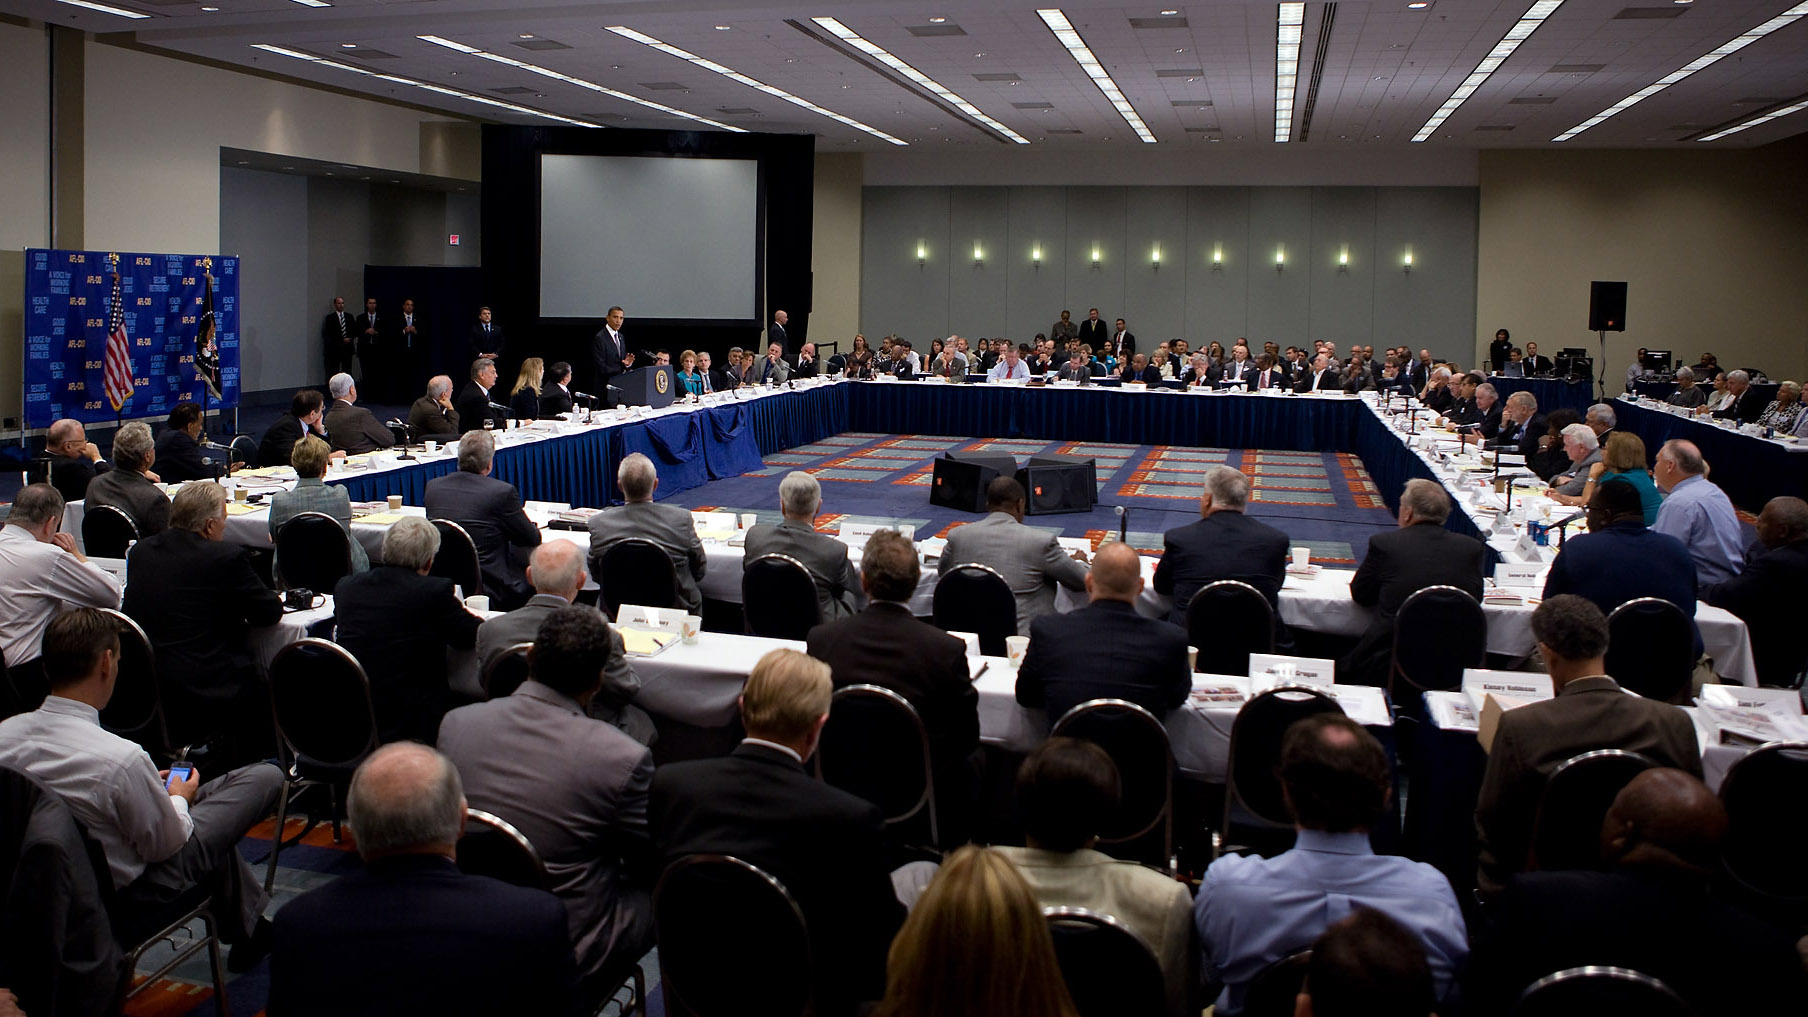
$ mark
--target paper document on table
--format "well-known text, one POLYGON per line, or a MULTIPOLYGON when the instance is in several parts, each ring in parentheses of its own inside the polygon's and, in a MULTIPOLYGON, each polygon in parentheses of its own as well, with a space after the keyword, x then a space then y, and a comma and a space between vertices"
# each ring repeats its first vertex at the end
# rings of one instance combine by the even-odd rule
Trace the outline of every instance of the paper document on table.
POLYGON ((628 626, 616 626, 623 638, 625 651, 628 655, 640 657, 650 657, 663 651, 680 640, 680 633, 646 629, 628 626))
POLYGON ((1363 726, 1370 727, 1391 726, 1392 720, 1382 690, 1378 687, 1354 685, 1333 685, 1327 691, 1339 704, 1346 716, 1363 726))
POLYGON ((229 515, 244 515, 254 513, 263 509, 263 506, 234 502, 229 502, 226 506, 226 510, 229 515))
POLYGON ((920 541, 917 546, 925 563, 938 561, 947 544, 946 538, 940 537, 930 537, 920 541))
POLYGON ((1251 695, 1252 680, 1246 677, 1195 674, 1193 687, 1189 696, 1189 703, 1201 708, 1219 708, 1238 707, 1247 702, 1251 695))
POLYGON ((1476 731, 1479 725, 1479 718, 1467 698, 1461 692, 1441 691, 1429 691, 1423 694, 1428 716, 1433 725, 1443 730, 1476 731))
POLYGON ((359 517, 355 517, 355 521, 375 525, 391 525, 406 517, 403 513, 397 513, 383 512, 359 517))
POLYGON ((1754 710, 1774 716, 1799 717, 1803 715, 1799 690, 1783 688, 1754 688, 1730 685, 1702 685, 1696 700, 1699 706, 1718 709, 1739 710, 1754 710))
POLYGON ((1077 551, 1089 554, 1093 553, 1093 547, 1089 538, 1077 537, 1064 537, 1057 537, 1057 543, 1062 550, 1070 554, 1077 551))

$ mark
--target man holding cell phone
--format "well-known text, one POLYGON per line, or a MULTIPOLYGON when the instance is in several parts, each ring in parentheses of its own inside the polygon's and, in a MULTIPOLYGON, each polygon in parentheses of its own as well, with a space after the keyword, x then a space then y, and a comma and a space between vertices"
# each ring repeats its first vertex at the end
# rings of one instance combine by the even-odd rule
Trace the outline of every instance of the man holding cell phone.
POLYGON ((272 812, 282 780, 281 770, 265 762, 243 767, 203 785, 197 767, 181 761, 160 772, 142 747, 102 729, 98 717, 112 697, 117 678, 120 649, 117 622, 98 609, 80 608, 55 617, 44 632, 41 659, 51 693, 39 709, 0 722, 0 764, 29 773, 59 795, 103 850, 117 894, 118 909, 148 926, 162 923, 171 902, 198 884, 211 888, 221 938, 233 946, 227 966, 236 972, 250 969, 269 951, 270 925, 261 915, 269 897, 235 846, 249 828, 272 812))

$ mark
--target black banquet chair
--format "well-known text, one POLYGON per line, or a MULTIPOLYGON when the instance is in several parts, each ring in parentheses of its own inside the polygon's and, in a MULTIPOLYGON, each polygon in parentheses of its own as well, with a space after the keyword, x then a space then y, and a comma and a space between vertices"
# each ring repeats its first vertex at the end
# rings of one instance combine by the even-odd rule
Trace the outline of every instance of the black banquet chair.
POLYGON ((1116 918, 1083 908, 1053 907, 1043 909, 1063 979, 1080 1017, 1160 1017, 1166 1012, 1165 981, 1157 958, 1145 942, 1116 918))
POLYGON ((430 522, 438 531, 441 538, 440 547, 434 558, 429 575, 451 579, 460 589, 464 597, 484 594, 481 563, 473 540, 465 529, 453 520, 431 518, 430 522))
MULTIPOLYGON (((341 815, 353 770, 380 744, 368 677, 350 652, 330 641, 309 637, 292 642, 278 651, 269 668, 269 690, 277 739, 278 760, 285 774, 265 882, 266 891, 273 887, 291 796, 303 786, 324 785, 328 790, 335 843, 341 841, 341 815)), ((309 824, 294 840, 299 840, 319 819, 311 814, 309 824)))
POLYGON ((1607 673, 1621 686, 1647 698, 1681 705, 1691 687, 1696 659, 1693 646, 1694 624, 1678 606, 1662 598, 1640 597, 1621 603, 1608 616, 1609 644, 1605 661, 1607 673))
POLYGON ((1248 984, 1244 994, 1242 1014, 1246 1017, 1291 1017, 1295 1013, 1296 999, 1305 982, 1313 952, 1309 949, 1282 958, 1263 968, 1248 984))
POLYGON ((339 581, 352 573, 351 537, 337 519, 320 512, 303 512, 289 519, 280 527, 276 539, 277 578, 279 589, 305 589, 330 595, 339 581))
POLYGON ((1254 850, 1266 856, 1288 850, 1294 841, 1294 822, 1286 804, 1278 772, 1284 735, 1295 722, 1317 714, 1344 712, 1334 698, 1314 688, 1291 686, 1267 690, 1245 703, 1233 722, 1230 740, 1223 815, 1219 830, 1214 833, 1214 855, 1240 850, 1254 850), (1233 843, 1232 837, 1242 836, 1249 844, 1233 843))
POLYGON ((1721 848, 1723 870, 1738 887, 1767 905, 1781 905, 1781 911, 1799 914, 1808 908, 1808 871, 1802 864, 1802 847, 1808 840, 1808 811, 1799 806, 1802 788, 1808 787, 1808 742, 1775 742, 1756 749, 1734 763, 1721 784, 1720 796, 1728 814, 1728 829, 1721 848))
POLYGON ((728 855, 702 854, 681 857, 666 867, 655 888, 653 900, 662 981, 667 990, 667 1013, 677 1017, 798 1017, 813 1012, 814 960, 803 913, 790 893, 774 876, 747 862, 728 855))
POLYGON ((534 646, 530 641, 512 645, 496 657, 485 670, 481 678, 481 685, 488 699, 500 699, 512 695, 530 675, 528 652, 534 646))
POLYGON ((1600 842, 1603 819, 1618 793, 1640 773, 1657 765, 1649 757, 1628 750, 1608 749, 1585 752, 1562 762, 1552 771, 1538 802, 1526 868, 1533 871, 1596 869, 1601 867, 1600 842))
POLYGON ((1423 588, 1406 597, 1395 616, 1388 686, 1391 699, 1398 706, 1416 715, 1423 691, 1460 689, 1464 670, 1484 666, 1487 636, 1486 620, 1480 603, 1464 590, 1447 584, 1423 588))
POLYGON ((488 812, 469 807, 465 829, 456 846, 456 862, 460 870, 468 874, 486 876, 520 887, 545 890, 551 890, 551 882, 544 862, 529 840, 514 825, 488 812))
POLYGON ((1218 580, 1201 587, 1188 603, 1185 616, 1189 644, 1197 649, 1196 671, 1201 673, 1240 676, 1248 674, 1250 653, 1273 653, 1275 629, 1274 612, 1266 597, 1252 585, 1238 580, 1218 580))
POLYGON ((114 693, 105 708, 99 712, 102 728, 140 745, 160 764, 176 759, 179 750, 171 742, 156 675, 155 651, 147 635, 135 620, 117 610, 103 609, 119 628, 120 653, 114 693))
POLYGON ((600 557, 595 578, 600 590, 599 599, 611 621, 616 618, 622 603, 655 608, 678 608, 683 606, 675 566, 666 551, 650 540, 642 538, 626 538, 609 546, 600 557))
POLYGON ((1052 725, 1049 735, 1085 739, 1099 745, 1112 759, 1119 771, 1121 792, 1118 804, 1099 832, 1099 850, 1116 858, 1147 862, 1172 873, 1177 867, 1173 849, 1174 785, 1176 766, 1167 730, 1160 720, 1140 705, 1117 699, 1093 699, 1071 708, 1052 725))
POLYGON ((935 586, 932 601, 932 622, 943 630, 974 632, 979 638, 981 654, 1003 657, 1007 655, 1006 638, 1017 634, 1016 600, 1008 583, 994 568, 978 563, 964 563, 954 567, 940 577, 935 586))
POLYGON ((1587 966, 1562 970, 1539 979, 1526 988, 1510 1011, 1511 1017, 1601 1017, 1610 1013, 1641 1017, 1693 1017, 1694 1011, 1673 989, 1654 977, 1623 967, 1587 966))
POLYGON ((916 709, 896 691, 873 685, 855 684, 834 691, 829 720, 823 730, 814 758, 816 775, 829 784, 878 805, 888 830, 927 812, 929 844, 939 845, 932 763, 927 735, 916 709))
POLYGON ((86 507, 82 523, 83 545, 87 556, 94 557, 124 559, 130 545, 141 537, 138 528, 132 517, 116 506, 104 505, 91 505, 86 507))
POLYGON ((815 582, 807 567, 792 556, 770 552, 746 562, 742 581, 743 607, 747 632, 752 635, 801 641, 821 619, 815 582))

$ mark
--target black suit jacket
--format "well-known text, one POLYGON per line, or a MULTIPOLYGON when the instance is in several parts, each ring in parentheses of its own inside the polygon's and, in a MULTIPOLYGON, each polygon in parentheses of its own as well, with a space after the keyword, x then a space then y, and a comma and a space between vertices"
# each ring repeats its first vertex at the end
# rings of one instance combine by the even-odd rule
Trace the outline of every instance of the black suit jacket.
POLYGON ((1187 606, 1199 589, 1211 582, 1228 579, 1246 582, 1261 592, 1275 612, 1277 636, 1285 630, 1279 619, 1278 595, 1284 580, 1290 542, 1286 534, 1239 511, 1219 511, 1164 534, 1164 551, 1153 578, 1155 591, 1174 598, 1170 621, 1185 630, 1187 606))
POLYGON ((1099 601, 1067 614, 1048 614, 1032 620, 1029 647, 1016 679, 1015 696, 1020 705, 1044 708, 1050 726, 1071 708, 1094 698, 1117 698, 1134 702, 1160 717, 1184 702, 1192 687, 1185 631, 1164 621, 1142 617, 1129 602, 1099 601))
POLYGON ((816 780, 789 755, 762 746, 743 744, 726 757, 667 764, 654 772, 649 811, 654 844, 666 864, 691 853, 723 853, 748 861, 776 877, 796 899, 808 924, 817 974, 817 1013, 823 1017, 846 1017, 859 1002, 877 999, 883 994, 887 950, 904 917, 887 873, 881 815, 875 805, 816 780))
POLYGON ((1497 400, 1489 410, 1483 411, 1480 420, 1481 427, 1480 432, 1484 439, 1492 440, 1497 437, 1503 422, 1504 400, 1497 400))
POLYGON ((1544 415, 1535 413, 1521 428, 1502 418, 1496 437, 1497 443, 1506 446, 1510 446, 1509 451, 1527 457, 1527 467, 1531 469, 1531 457, 1537 453, 1539 440, 1549 429, 1544 415))
POLYGON ((49 481, 63 497, 66 502, 83 500, 89 483, 97 475, 111 470, 111 464, 104 460, 95 462, 82 455, 68 457, 50 454, 49 481))
POLYGON ((263 436, 259 446, 258 466, 265 467, 291 465, 292 446, 303 437, 305 433, 301 420, 290 413, 283 413, 269 428, 263 436))
POLYGON ((774 342, 780 343, 781 352, 790 352, 787 329, 775 321, 768 327, 767 340, 763 346, 768 346, 774 342))
POLYGON ((187 530, 169 529, 140 541, 129 555, 129 581, 124 593, 123 610, 141 625, 155 647, 158 677, 165 690, 178 690, 177 703, 165 702, 165 710, 177 715, 184 699, 219 702, 236 699, 255 676, 253 661, 245 643, 249 627, 273 625, 282 615, 282 605, 276 593, 260 581, 251 564, 249 550, 237 544, 209 540, 187 530))
POLYGON ((1743 571, 1735 578, 1703 589, 1701 599, 1732 612, 1747 623, 1759 681, 1765 685, 1788 685, 1803 663, 1803 645, 1800 636, 1801 619, 1800 601, 1802 576, 1808 575, 1808 540, 1771 549, 1755 557, 1748 557, 1743 571))
POLYGON ((567 389, 561 389, 557 383, 546 385, 539 398, 539 416, 548 417, 572 412, 575 407, 573 398, 567 389))
POLYGON ((611 339, 607 325, 592 336, 590 351, 594 374, 594 393, 612 404, 614 400, 608 400, 606 387, 614 377, 625 372, 628 368, 624 361, 626 355, 633 352, 628 345, 625 333, 621 334, 621 349, 617 350, 615 341, 611 339))
POLYGON ((396 566, 379 566, 341 580, 334 591, 336 641, 358 659, 369 678, 380 735, 384 742, 413 738, 432 745, 444 712, 457 705, 448 685, 447 649, 473 650, 480 621, 454 597, 453 581, 396 566))
POLYGON ((476 360, 487 354, 493 353, 499 361, 505 350, 506 341, 501 325, 491 322, 489 333, 485 332, 483 324, 479 322, 472 325, 469 334, 469 352, 472 360, 476 360))
POLYGON ((501 393, 493 389, 487 395, 475 380, 467 382, 454 400, 454 407, 459 419, 460 435, 466 431, 483 429, 486 420, 490 421, 494 429, 506 428, 507 414, 490 408, 490 404, 501 393))
POLYGON ((1341 392, 1343 383, 1341 371, 1334 367, 1328 367, 1324 371, 1315 373, 1309 369, 1301 374, 1300 378, 1296 383, 1295 390, 1302 393, 1321 389, 1341 392))
POLYGON ((820 359, 813 359, 807 362, 803 362, 800 357, 793 360, 792 378, 812 378, 818 375, 821 364, 820 359))
POLYGON ((185 431, 169 428, 160 433, 155 442, 155 460, 153 468, 165 483, 210 479, 215 477, 214 467, 203 462, 204 456, 198 442, 185 431))
POLYGON ((529 595, 522 567, 513 560, 510 547, 537 547, 543 538, 539 530, 525 514, 521 496, 512 484, 487 476, 461 471, 431 480, 426 487, 423 503, 429 518, 443 518, 459 523, 470 535, 478 551, 486 593, 510 610, 529 595))
POLYGON ((537 420, 540 413, 540 394, 532 388, 524 388, 509 399, 510 416, 519 420, 537 420))
MULTIPOLYGON (((321 326, 321 336, 323 345, 330 349, 342 342, 340 321, 337 312, 329 312, 323 319, 321 326)), ((360 330, 357 324, 357 316, 347 311, 344 322, 344 338, 355 343, 360 330)))
POLYGON ((1146 366, 1139 374, 1132 365, 1126 363, 1118 376, 1125 382, 1142 382, 1152 386, 1159 385, 1162 380, 1158 366, 1152 365, 1146 366))
POLYGON ((1132 355, 1136 352, 1135 338, 1134 334, 1126 330, 1124 334, 1121 349, 1118 348, 1118 335, 1114 329, 1107 332, 1107 344, 1120 359, 1124 359, 1132 355))
POLYGON ((549 893, 462 873, 444 856, 405 855, 373 860, 363 869, 321 885, 285 905, 275 918, 268 1007, 270 1017, 387 1017, 404 1013, 457 1015, 542 1014, 563 1017, 576 1012, 576 973, 564 904, 549 893))
POLYGON ((1395 615, 1406 598, 1424 587, 1452 584, 1480 600, 1483 590, 1483 576, 1488 564, 1488 548, 1479 540, 1447 529, 1441 524, 1421 523, 1370 536, 1366 555, 1351 583, 1351 595, 1357 604, 1376 607, 1376 617, 1345 662, 1348 676, 1362 684, 1385 685, 1395 615))
POLYGON ((1103 320, 1093 320, 1089 318, 1081 322, 1079 326, 1079 338, 1082 343, 1091 345, 1095 354, 1102 356, 1106 349, 1106 344, 1111 336, 1109 328, 1103 320))
POLYGON ((363 313, 359 314, 356 320, 357 353, 361 356, 388 349, 392 326, 399 327, 400 316, 385 314, 379 311, 374 322, 375 335, 367 334, 367 330, 374 327, 369 314, 363 313))
POLYGON ((1541 355, 1528 355, 1522 358, 1522 366, 1527 377, 1549 374, 1554 368, 1554 364, 1551 358, 1541 355))
POLYGON ((1762 415, 1770 400, 1768 396, 1760 394, 1756 387, 1748 387, 1743 394, 1723 409, 1714 412, 1711 416, 1721 419, 1732 419, 1741 424, 1756 422, 1762 415))

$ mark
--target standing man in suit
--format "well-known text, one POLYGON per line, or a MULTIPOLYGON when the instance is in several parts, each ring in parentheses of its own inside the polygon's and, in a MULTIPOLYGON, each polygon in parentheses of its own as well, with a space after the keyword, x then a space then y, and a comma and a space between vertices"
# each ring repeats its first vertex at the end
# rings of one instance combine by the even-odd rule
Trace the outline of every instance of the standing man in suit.
POLYGON ((1595 749, 1622 749, 1643 753, 1661 766, 1678 768, 1698 778, 1702 772, 1700 750, 1691 718, 1677 707, 1625 693, 1604 671, 1609 628, 1604 613, 1586 598, 1565 594, 1544 600, 1532 616, 1533 633, 1556 690, 1556 697, 1503 713, 1490 749, 1476 808, 1479 849, 1478 886, 1487 893, 1498 892, 1510 875, 1524 870, 1537 806, 1553 770, 1572 757, 1595 749))
POLYGON ((769 343, 778 343, 781 353, 789 347, 788 335, 786 329, 788 318, 787 312, 783 310, 775 310, 773 322, 768 331, 768 337, 769 343))
POLYGON ((863 551, 860 578, 869 603, 863 611, 842 620, 820 624, 807 633, 808 654, 830 665, 835 687, 871 683, 899 693, 917 710, 928 736, 937 797, 939 831, 945 844, 963 844, 970 830, 978 775, 979 722, 977 693, 970 678, 963 642, 913 617, 908 605, 917 588, 921 570, 914 546, 896 530, 882 530, 870 536, 863 551))
POLYGON ((491 429, 502 430, 507 426, 507 409, 495 409, 491 404, 500 405, 495 398, 495 387, 498 376, 495 362, 488 358, 479 358, 472 363, 468 382, 460 392, 453 408, 461 433, 484 429, 488 425, 491 429))
POLYGON ((1067 310, 1062 310, 1058 321, 1052 325, 1049 334, 1050 339, 1060 348, 1064 348, 1067 342, 1079 338, 1079 326, 1071 320, 1071 312, 1067 310))
POLYGON ((1274 611, 1277 646, 1288 643, 1285 626, 1280 621, 1278 594, 1283 583, 1290 542, 1286 534, 1245 514, 1252 486, 1249 476, 1227 466, 1214 466, 1206 472, 1200 499, 1200 520, 1164 533, 1164 551, 1153 579, 1154 590, 1173 599, 1170 623, 1187 629, 1187 609, 1194 595, 1207 584, 1221 580, 1246 582, 1262 594, 1274 611))
POLYGON ((694 614, 701 609, 702 597, 696 582, 705 575, 707 560, 689 511, 675 504, 661 504, 653 500, 658 484, 657 472, 651 460, 642 453, 630 453, 618 467, 617 482, 626 503, 595 514, 588 520, 590 572, 601 586, 610 581, 602 566, 602 557, 615 543, 631 538, 650 540, 661 548, 671 560, 677 580, 677 593, 685 611, 694 614))
POLYGON ((385 392, 390 382, 388 319, 379 317, 376 297, 366 297, 364 312, 357 317, 356 326, 358 334, 357 354, 367 388, 379 393, 385 392))
POLYGON ((333 309, 322 321, 321 335, 326 373, 329 377, 338 373, 350 372, 352 368, 357 332, 355 317, 346 311, 344 298, 335 296, 332 301, 333 309))
POLYGON ((1109 337, 1106 324, 1099 316, 1098 308, 1090 308, 1087 320, 1080 324, 1078 337, 1082 344, 1099 351, 1104 351, 1109 337))
POLYGON ((1027 497, 1022 486, 1013 478, 997 477, 987 486, 987 518, 952 529, 938 564, 938 576, 962 564, 977 563, 991 568, 1006 580, 1016 600, 1018 635, 1028 635, 1034 619, 1055 612, 1055 585, 1077 591, 1086 590, 1087 561, 1083 551, 1070 556, 1062 550, 1055 536, 1023 525, 1027 497))
POLYGON ((171 504, 169 529, 140 541, 134 549, 122 609, 142 627, 156 649, 157 673, 174 744, 188 744, 218 732, 228 733, 239 760, 268 756, 269 707, 247 639, 249 629, 276 624, 282 613, 281 599, 255 574, 247 547, 223 542, 228 494, 219 484, 209 481, 184 485, 171 504))
POLYGON ((485 305, 479 309, 477 322, 471 327, 469 339, 469 350, 473 359, 487 358, 493 361, 500 361, 506 342, 501 326, 493 321, 492 309, 485 305))
MULTIPOLYGON (((619 730, 587 715, 618 637, 597 609, 567 603, 545 615, 532 640, 529 678, 509 696, 452 710, 443 720, 437 746, 459 770, 469 805, 498 816, 523 833, 545 863, 552 891, 564 901, 587 1007, 598 1001, 654 943, 647 802, 654 769, 649 749, 619 730)), ((581 558, 574 544, 556 542, 571 552, 563 564, 581 572, 581 558)))
POLYGON ((755 371, 755 381, 759 384, 784 384, 792 376, 792 370, 788 362, 784 360, 782 344, 776 340, 768 344, 766 357, 760 360, 755 371))
POLYGON ((359 394, 351 374, 341 373, 333 376, 329 381, 329 392, 334 400, 324 419, 331 447, 351 455, 360 454, 394 446, 396 442, 393 431, 378 422, 369 410, 355 405, 359 394))
POLYGON ((469 534, 479 554, 486 594, 504 610, 511 610, 525 601, 530 594, 522 567, 515 559, 511 549, 538 547, 543 536, 523 510, 521 496, 513 485, 491 477, 495 441, 486 430, 469 431, 458 441, 458 472, 430 480, 423 499, 428 519, 448 519, 461 525, 469 534))
POLYGON ((576 1012, 575 969, 566 908, 554 895, 460 872, 454 860, 468 814, 458 770, 443 755, 422 744, 397 744, 378 749, 353 774, 347 803, 365 868, 316 887, 283 907, 275 920, 269 996, 270 1012, 295 1017, 367 1017, 398 1013, 506 1013, 567 1014, 576 1012))
MULTIPOLYGON (((882 860, 886 853, 880 811, 871 803, 813 778, 805 769, 829 715, 832 687, 830 666, 792 649, 767 652, 749 674, 739 701, 747 737, 729 756, 659 766, 653 777, 650 812, 655 849, 665 865, 691 854, 720 853, 743 859, 770 873, 790 892, 804 915, 814 962, 814 1012, 825 1017, 851 1017, 858 1004, 883 995, 887 950, 904 917, 882 860)), ((721 921, 721 916, 696 915, 695 922, 721 921)))
POLYGON ((430 360, 426 333, 421 319, 415 310, 415 301, 411 298, 405 298, 402 303, 395 361, 395 374, 394 383, 398 391, 405 391, 412 380, 427 369, 430 360))
POLYGON ((780 483, 779 490, 783 520, 777 524, 758 524, 747 531, 745 542, 745 562, 750 563, 761 555, 773 553, 785 554, 799 561, 810 573, 816 587, 820 622, 829 622, 850 616, 865 605, 865 596, 849 556, 847 544, 814 529, 814 520, 820 511, 822 499, 819 482, 807 472, 794 471, 787 474, 780 483))
POLYGON ((1120 318, 1115 320, 1115 328, 1110 341, 1114 356, 1121 361, 1127 358, 1136 352, 1135 339, 1134 335, 1128 331, 1125 320, 1120 318))
POLYGON ((1185 631, 1167 622, 1140 616, 1134 605, 1144 586, 1138 554, 1127 545, 1116 541, 1102 545, 1084 581, 1091 604, 1067 615, 1043 615, 1030 625, 1028 650, 1019 669, 1015 687, 1016 702, 1026 707, 1043 707, 1051 725, 1072 708, 1091 699, 1116 698, 1136 703, 1160 718, 1185 701, 1192 687, 1185 631))
MULTIPOLYGON (((1480 601, 1488 549, 1480 540, 1448 530, 1444 525, 1451 510, 1451 500, 1441 485, 1426 479, 1409 480, 1401 494, 1397 530, 1375 534, 1369 538, 1367 553, 1351 583, 1351 598, 1359 605, 1377 608, 1374 620, 1339 669, 1353 683, 1385 686, 1393 638, 1394 619, 1402 603, 1415 592, 1434 585, 1453 585, 1480 601)), ((1422 638, 1437 638, 1436 633, 1425 633, 1422 638)))
POLYGON ((612 407, 616 405, 614 397, 609 390, 614 378, 632 368, 635 355, 628 350, 621 330, 626 319, 622 307, 615 306, 608 309, 604 327, 592 337, 591 352, 595 390, 604 400, 606 406, 612 407))

